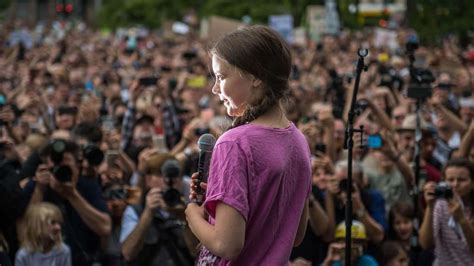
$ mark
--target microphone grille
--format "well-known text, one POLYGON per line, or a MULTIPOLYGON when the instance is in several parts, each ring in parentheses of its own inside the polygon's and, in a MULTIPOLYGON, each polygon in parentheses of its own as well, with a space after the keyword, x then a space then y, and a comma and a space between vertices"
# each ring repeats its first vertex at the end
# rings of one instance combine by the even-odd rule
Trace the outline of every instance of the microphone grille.
POLYGON ((216 138, 211 134, 207 133, 202 135, 201 135, 198 141, 198 146, 200 150, 207 152, 212 152, 214 146, 216 142, 216 138))

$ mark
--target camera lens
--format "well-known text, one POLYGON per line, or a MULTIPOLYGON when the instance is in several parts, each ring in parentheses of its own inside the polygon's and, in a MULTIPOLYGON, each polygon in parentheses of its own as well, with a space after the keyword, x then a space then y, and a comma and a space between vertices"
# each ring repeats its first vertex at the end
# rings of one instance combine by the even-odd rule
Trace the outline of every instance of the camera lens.
POLYGON ((72 171, 70 167, 66 166, 56 166, 54 167, 53 167, 52 171, 51 171, 54 177, 60 182, 62 182, 62 183, 71 181, 72 175, 72 171))
POLYGON ((446 183, 444 182, 442 182, 438 184, 435 189, 435 197, 438 199, 448 199, 446 200, 452 199, 454 195, 453 192, 452 188, 446 183))
POLYGON ((93 166, 97 166, 101 164, 104 158, 104 155, 102 151, 97 146, 93 145, 89 145, 84 148, 84 156, 88 163, 93 166))
POLYGON ((165 202, 168 207, 174 207, 182 203, 181 199, 181 195, 178 190, 171 188, 162 193, 165 202))

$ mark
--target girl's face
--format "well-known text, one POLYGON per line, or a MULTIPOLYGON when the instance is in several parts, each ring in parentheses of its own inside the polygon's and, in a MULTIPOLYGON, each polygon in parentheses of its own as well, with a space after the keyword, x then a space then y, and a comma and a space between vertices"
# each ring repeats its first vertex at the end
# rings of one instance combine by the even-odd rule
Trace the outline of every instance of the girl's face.
POLYGON ((318 168, 315 168, 312 176, 313 184, 314 185, 323 190, 326 189, 327 185, 328 179, 329 174, 326 173, 325 169, 321 167, 316 167, 318 168))
POLYGON ((471 178, 469 171, 464 167, 460 167, 452 166, 445 169, 445 179, 448 184, 452 187, 455 194, 462 198, 468 196, 470 192, 474 189, 474 183, 471 178))
POLYGON ((394 223, 394 231, 396 232, 397 236, 400 240, 409 240, 412 235, 413 229, 413 224, 412 220, 406 217, 404 217, 398 214, 395 214, 394 223))
POLYGON ((47 231, 46 239, 54 241, 54 242, 59 240, 61 236, 61 226, 62 222, 54 219, 51 219, 47 221, 47 231))
POLYGON ((251 101, 255 93, 254 85, 257 83, 248 75, 244 75, 238 71, 239 70, 217 56, 213 54, 212 59, 212 67, 216 80, 212 89, 212 93, 219 96, 219 99, 224 102, 228 115, 233 117, 242 116, 247 106, 251 101))

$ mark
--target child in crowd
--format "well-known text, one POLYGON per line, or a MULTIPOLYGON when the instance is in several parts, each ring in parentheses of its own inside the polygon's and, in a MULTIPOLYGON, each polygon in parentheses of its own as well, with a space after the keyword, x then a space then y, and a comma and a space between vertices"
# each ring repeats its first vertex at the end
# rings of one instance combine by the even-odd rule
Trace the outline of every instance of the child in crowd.
MULTIPOLYGON (((351 247, 351 264, 355 266, 378 266, 377 261, 371 256, 365 254, 364 249, 367 244, 367 236, 365 226, 360 221, 353 220, 351 228, 351 236, 352 240, 351 247)), ((345 222, 342 222, 337 226, 335 235, 336 241, 329 245, 328 253, 322 265, 323 266, 340 266, 345 265, 345 243, 346 231, 345 222)))
POLYGON ((21 247, 16 254, 15 265, 22 266, 71 266, 71 255, 69 247, 63 243, 62 238, 61 225, 63 221, 62 215, 58 207, 50 203, 42 202, 31 206, 27 210, 20 228, 20 237, 21 247))

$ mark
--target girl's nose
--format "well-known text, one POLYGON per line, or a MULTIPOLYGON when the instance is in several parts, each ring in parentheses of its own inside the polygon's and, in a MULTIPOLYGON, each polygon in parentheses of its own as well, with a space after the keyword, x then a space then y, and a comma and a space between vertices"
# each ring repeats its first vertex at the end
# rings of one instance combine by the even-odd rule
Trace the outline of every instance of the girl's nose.
POLYGON ((219 87, 217 84, 217 81, 212 88, 212 93, 214 94, 218 94, 220 92, 219 87))

